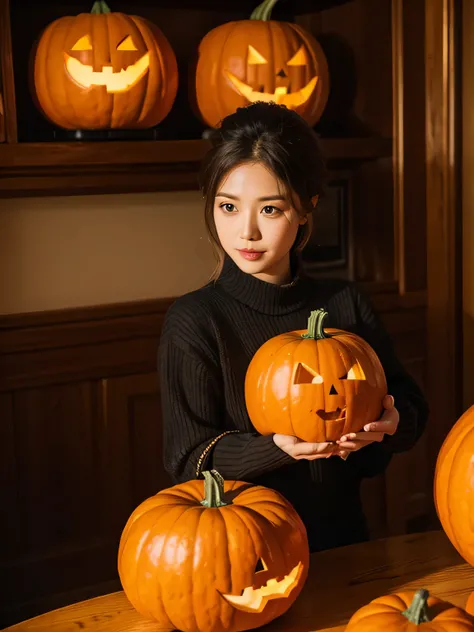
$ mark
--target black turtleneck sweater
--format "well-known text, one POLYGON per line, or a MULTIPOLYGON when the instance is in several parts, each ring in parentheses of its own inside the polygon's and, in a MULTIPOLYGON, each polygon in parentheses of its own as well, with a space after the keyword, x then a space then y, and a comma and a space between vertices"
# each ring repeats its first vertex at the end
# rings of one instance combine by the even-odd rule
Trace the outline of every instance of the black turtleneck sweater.
POLYGON ((241 271, 230 258, 226 257, 223 270, 218 280, 177 299, 167 312, 160 342, 158 368, 160 377, 164 432, 164 465, 175 481, 180 482, 195 478, 198 459, 213 439, 228 429, 239 431, 221 438, 207 454, 203 469, 215 468, 227 479, 242 480, 264 485, 280 491, 296 508, 306 525, 311 550, 322 550, 366 539, 368 535, 359 495, 361 478, 377 475, 386 468, 393 453, 411 449, 423 431, 429 411, 422 393, 395 356, 390 339, 366 298, 349 282, 337 280, 315 280, 303 275, 296 276, 291 284, 280 286, 262 281, 241 271), (401 418, 396 434, 349 455, 346 461, 337 456, 311 461, 295 460, 276 446, 271 436, 262 436, 255 432, 247 413, 244 395, 244 383, 247 367, 258 348, 271 337, 293 330, 306 328, 310 311, 322 307, 328 312, 325 327, 334 327, 357 333, 375 349, 385 370, 389 393, 393 395, 401 418))

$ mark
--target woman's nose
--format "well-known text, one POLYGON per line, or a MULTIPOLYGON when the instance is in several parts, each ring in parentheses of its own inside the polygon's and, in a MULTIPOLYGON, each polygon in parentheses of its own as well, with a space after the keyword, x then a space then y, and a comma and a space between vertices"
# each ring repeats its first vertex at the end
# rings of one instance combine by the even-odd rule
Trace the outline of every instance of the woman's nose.
POLYGON ((240 237, 244 240, 251 241, 259 239, 260 233, 257 222, 252 216, 248 215, 249 216, 244 217, 242 223, 240 233, 240 237))

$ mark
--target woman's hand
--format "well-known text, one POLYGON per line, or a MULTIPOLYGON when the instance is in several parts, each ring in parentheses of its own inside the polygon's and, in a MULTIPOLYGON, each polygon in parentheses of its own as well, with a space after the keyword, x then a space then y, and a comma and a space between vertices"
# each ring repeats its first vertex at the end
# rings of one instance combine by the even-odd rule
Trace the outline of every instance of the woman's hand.
POLYGON ((364 432, 354 433, 350 433, 343 436, 336 442, 338 447, 334 453, 345 459, 350 453, 358 450, 374 442, 381 442, 386 434, 392 435, 396 432, 399 422, 399 414, 394 405, 394 398, 390 395, 386 395, 383 401, 383 405, 385 409, 381 417, 378 421, 368 423, 364 427, 364 432))
POLYGON ((273 435, 273 439, 276 445, 294 459, 299 460, 303 459, 312 460, 323 458, 327 458, 333 455, 338 450, 338 446, 334 443, 329 442, 319 443, 315 443, 305 442, 299 439, 295 436, 279 434, 273 435))

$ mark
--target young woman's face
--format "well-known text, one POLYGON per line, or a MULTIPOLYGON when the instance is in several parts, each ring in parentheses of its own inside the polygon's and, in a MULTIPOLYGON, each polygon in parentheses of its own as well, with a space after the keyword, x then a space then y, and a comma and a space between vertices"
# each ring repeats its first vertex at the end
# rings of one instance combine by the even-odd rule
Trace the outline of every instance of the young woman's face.
POLYGON ((272 172, 260 163, 246 163, 232 169, 223 179, 218 188, 214 205, 214 221, 221 245, 225 251, 243 271, 268 282, 283 283, 289 279, 290 269, 289 251, 294 243, 299 226, 307 221, 300 215, 286 196, 282 185, 272 172))

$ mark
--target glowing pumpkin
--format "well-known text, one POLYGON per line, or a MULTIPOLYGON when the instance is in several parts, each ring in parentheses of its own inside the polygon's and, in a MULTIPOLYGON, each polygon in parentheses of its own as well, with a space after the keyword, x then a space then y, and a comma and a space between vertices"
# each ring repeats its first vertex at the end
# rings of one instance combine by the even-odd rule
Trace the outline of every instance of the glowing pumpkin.
POLYGON ((204 121, 211 127, 216 127, 223 118, 237 109, 256 101, 275 102, 296 111, 312 126, 318 121, 326 105, 329 92, 329 75, 326 58, 320 45, 312 35, 297 24, 270 20, 271 9, 276 0, 265 0, 253 13, 250 19, 225 23, 210 31, 202 40, 199 47, 195 83, 195 105, 204 121))
POLYGON ((423 630, 427 632, 474 632, 474 619, 466 612, 450 603, 429 595, 428 590, 423 589, 416 591, 407 591, 379 597, 360 609, 353 615, 344 632, 391 632, 423 630))
POLYGON ((464 413, 451 429, 444 441, 438 454, 435 472, 434 485, 434 497, 437 514, 444 530, 453 545, 464 559, 474 567, 474 405, 464 413))
POLYGON ((256 430, 263 435, 278 433, 296 436, 304 441, 313 442, 337 441, 343 434, 361 431, 366 423, 378 419, 383 409, 383 400, 387 392, 385 373, 377 355, 367 342, 355 334, 336 329, 323 329, 323 323, 328 313, 323 310, 315 310, 310 315, 307 330, 299 330, 279 335, 270 339, 257 350, 248 367, 245 380, 245 397, 248 414, 256 430))
POLYGON ((157 622, 159 628, 187 632, 235 632, 262 626, 286 612, 298 596, 307 577, 309 562, 309 551, 305 527, 293 507, 278 493, 270 489, 241 482, 224 481, 216 471, 204 472, 205 481, 193 480, 162 491, 142 503, 131 515, 121 537, 118 560, 119 574, 125 594, 138 612, 157 622))
POLYGON ((56 125, 70 130, 150 128, 156 125, 165 118, 171 109, 177 92, 178 80, 177 62, 170 44, 158 27, 142 18, 121 13, 112 13, 104 2, 95 2, 91 14, 82 14, 60 18, 49 25, 42 34, 34 54, 34 87, 37 104, 45 116, 56 125))

